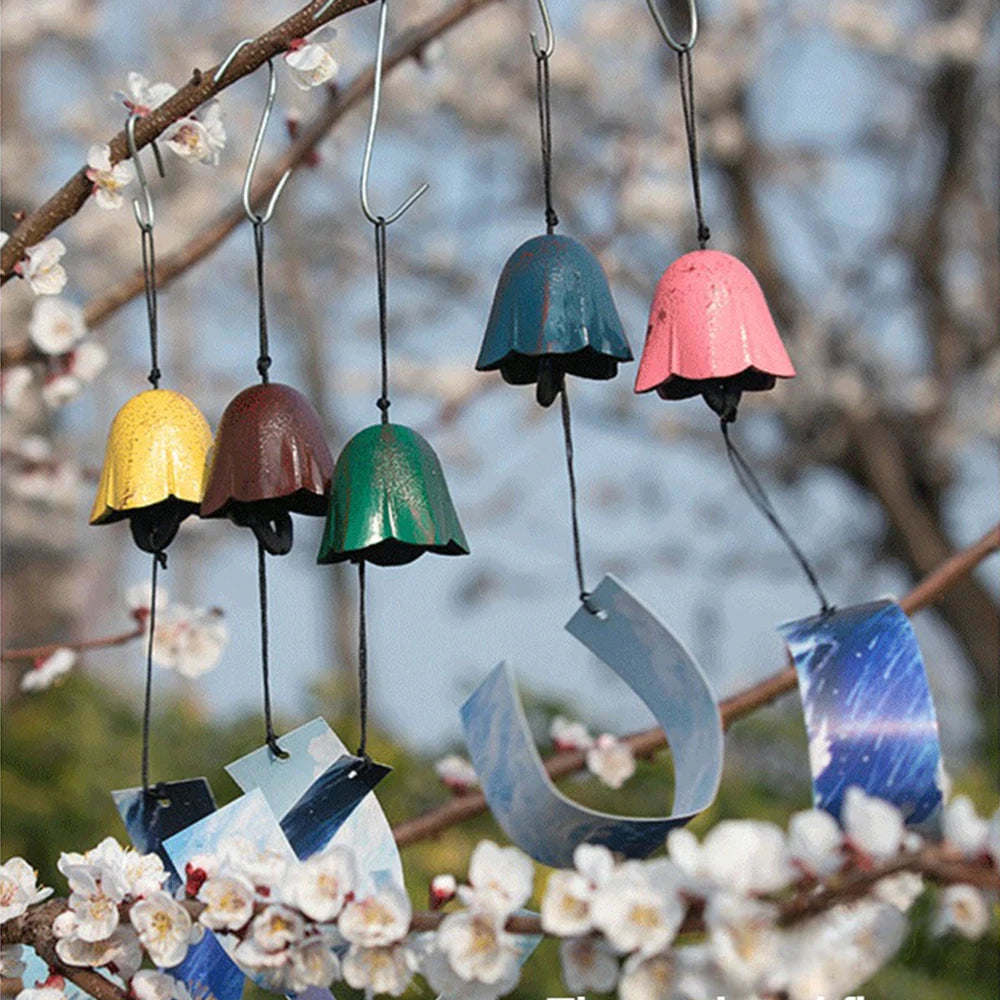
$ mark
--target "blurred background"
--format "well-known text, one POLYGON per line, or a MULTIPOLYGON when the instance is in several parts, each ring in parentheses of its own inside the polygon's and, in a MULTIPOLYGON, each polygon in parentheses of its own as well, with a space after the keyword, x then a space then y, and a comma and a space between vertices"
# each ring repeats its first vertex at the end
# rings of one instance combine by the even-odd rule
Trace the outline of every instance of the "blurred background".
MULTIPOLYGON (((997 521, 1000 351, 997 321, 998 15, 988 0, 705 2, 694 62, 705 205, 714 247, 739 255, 759 277, 799 377, 745 398, 735 435, 837 605, 902 594, 956 549, 977 540, 997 521)), ((490 2, 387 76, 371 184, 375 205, 394 205, 425 179, 432 189, 388 234, 391 417, 421 431, 438 451, 473 554, 368 573, 368 619, 375 756, 398 768, 378 794, 394 822, 444 799, 432 761, 462 745, 458 706, 499 659, 512 663, 541 739, 557 710, 619 735, 651 724, 644 706, 562 630, 576 605, 560 415, 535 405, 533 392, 473 371, 496 280, 509 253, 544 227, 533 57, 527 31, 540 30, 533 2, 490 2)), ((735 485, 714 417, 701 401, 669 402, 633 395, 634 365, 612 382, 571 381, 584 560, 589 585, 610 571, 654 609, 699 658, 720 698, 748 686, 784 664, 775 624, 814 612, 815 599, 782 543, 735 485)), ((73 400, 50 406, 39 363, 22 392, 5 392, 2 433, 3 649, 104 636, 130 628, 124 592, 149 574, 124 525, 86 526, 109 424, 118 407, 147 384, 146 313, 139 298, 112 309, 98 304, 139 266, 139 236, 127 203, 115 212, 90 204, 56 233, 67 246, 65 298, 100 316, 88 336, 107 349, 109 365, 73 400)), ((637 357, 653 290, 667 264, 697 246, 675 64, 640 0, 551 1, 557 41, 551 65, 555 204, 560 227, 600 255, 637 357)), ((128 72, 178 85, 294 11, 276 0, 186 0, 167 5, 127 0, 3 0, 0 80, 3 94, 2 229, 57 189, 124 122, 128 72)), ((319 144, 314 162, 295 171, 268 230, 267 277, 273 379, 300 387, 323 416, 334 455, 353 433, 378 420, 378 339, 372 230, 358 208, 357 183, 369 104, 365 99, 319 144)), ((51 880, 57 854, 121 832, 107 792, 137 781, 143 650, 138 643, 88 653, 55 690, 21 692, 24 661, 3 663, 3 857, 23 853, 51 880)), ((153 778, 208 775, 221 802, 236 795, 221 765, 261 743, 255 544, 250 533, 224 522, 185 521, 162 582, 176 602, 223 609, 231 640, 218 666, 195 680, 156 670, 153 778)), ((298 517, 294 551, 270 562, 271 669, 282 730, 322 713, 350 745, 355 737, 357 594, 354 573, 314 563, 323 521, 298 517)), ((947 770, 984 810, 996 804, 999 576, 989 560, 915 620, 938 708, 947 770)), ((250 226, 245 224, 160 293, 162 385, 189 394, 214 425, 233 394, 256 381, 256 306, 250 226)), ((158 255, 177 253, 235 204, 266 84, 258 72, 220 95, 227 140, 216 168, 165 153, 166 178, 153 180, 158 255)), ((811 799, 798 699, 791 695, 730 732, 723 792, 696 831, 728 815, 784 820, 811 799)), ((912 943, 867 991, 878 998, 995 997, 996 949, 929 940, 919 918, 912 943)), ((332 84, 302 92, 278 59, 278 102, 263 150, 264 165, 373 58, 377 11, 363 9, 337 20, 332 84)), ((416 900, 434 871, 462 871, 473 841, 495 831, 484 819, 403 854, 416 900)), ((647 762, 619 794, 573 780, 567 793, 618 812, 646 812, 649 801, 669 802, 669 762, 647 762)), ((8 389, 36 300, 23 282, 11 282, 0 303, 8 389)), ((555 949, 544 944, 518 989, 524 997, 559 993, 555 949)), ((443 0, 392 3, 389 41, 449 5, 443 0)))

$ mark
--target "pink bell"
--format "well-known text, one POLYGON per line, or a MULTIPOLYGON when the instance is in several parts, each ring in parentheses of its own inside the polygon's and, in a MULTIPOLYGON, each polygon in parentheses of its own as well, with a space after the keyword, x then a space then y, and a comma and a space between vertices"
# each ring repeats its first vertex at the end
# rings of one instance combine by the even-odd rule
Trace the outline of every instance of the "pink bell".
POLYGON ((671 264, 661 277, 652 304, 646 338, 635 386, 637 394, 655 389, 663 399, 681 399, 700 394, 724 422, 733 422, 742 392, 773 389, 776 379, 795 376, 795 371, 780 338, 758 282, 748 268, 735 257, 719 251, 706 249, 688 253, 671 264))

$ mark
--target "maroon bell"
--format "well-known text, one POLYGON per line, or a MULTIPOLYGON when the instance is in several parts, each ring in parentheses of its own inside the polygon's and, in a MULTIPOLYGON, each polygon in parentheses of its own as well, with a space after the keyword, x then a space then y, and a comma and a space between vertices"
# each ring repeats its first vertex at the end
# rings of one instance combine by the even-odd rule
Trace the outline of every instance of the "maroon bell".
POLYGON ((324 438, 321 421, 308 400, 294 388, 280 383, 265 383, 244 389, 229 403, 223 415, 208 460, 205 493, 199 510, 202 517, 228 517, 236 524, 250 527, 266 550, 275 555, 286 554, 292 547, 291 512, 325 517, 334 461, 324 438))

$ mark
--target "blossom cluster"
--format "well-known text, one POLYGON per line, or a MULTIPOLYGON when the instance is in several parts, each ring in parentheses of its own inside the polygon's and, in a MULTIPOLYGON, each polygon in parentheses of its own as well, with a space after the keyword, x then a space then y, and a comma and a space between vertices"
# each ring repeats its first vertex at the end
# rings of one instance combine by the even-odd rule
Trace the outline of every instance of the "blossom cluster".
MULTIPOLYGON (((683 1000, 720 995, 754 998, 782 994, 794 1000, 850 993, 893 957, 906 933, 906 913, 924 889, 919 862, 929 848, 893 806, 852 787, 847 793, 840 827, 828 814, 814 809, 794 815, 787 830, 756 820, 722 820, 700 841, 686 829, 673 830, 667 838, 668 856, 646 861, 622 860, 600 845, 579 845, 572 869, 552 871, 541 898, 541 930, 557 938, 565 986, 572 994, 616 990, 620 1000, 683 1000), (840 885, 868 874, 864 896, 837 894, 840 885)), ((405 890, 390 881, 373 886, 350 849, 336 844, 302 862, 256 847, 240 836, 221 842, 216 853, 192 857, 185 871, 184 901, 163 891, 166 874, 158 857, 123 849, 111 837, 86 854, 63 854, 58 865, 70 884, 69 906, 53 922, 59 958, 69 966, 108 967, 130 984, 136 1000, 190 1000, 184 985, 170 975, 205 928, 219 935, 246 974, 277 992, 294 993, 342 980, 370 995, 400 996, 419 972, 433 990, 466 1000, 495 1000, 515 989, 526 947, 508 926, 534 892, 534 865, 519 849, 482 841, 472 853, 465 885, 444 874, 431 883, 432 907, 449 909, 416 922, 405 890), (145 952, 161 971, 139 970, 145 952)), ((1000 867, 1000 809, 987 821, 961 795, 945 807, 940 857, 988 874, 1000 867)), ((991 893, 959 882, 940 890, 934 930, 978 938, 989 925, 991 893)), ((17 857, 0 868, 0 915, 14 919, 52 892, 37 886, 35 873, 17 857)), ((60 1000, 25 990, 18 1000, 60 1000)), ((61 993, 56 983, 44 983, 38 988, 61 993)))

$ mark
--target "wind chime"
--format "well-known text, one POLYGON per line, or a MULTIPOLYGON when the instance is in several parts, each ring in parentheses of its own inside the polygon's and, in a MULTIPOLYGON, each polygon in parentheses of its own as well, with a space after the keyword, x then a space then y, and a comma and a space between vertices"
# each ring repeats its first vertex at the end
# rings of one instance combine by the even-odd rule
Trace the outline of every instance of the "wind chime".
POLYGON ((429 188, 423 184, 389 215, 378 214, 372 209, 367 190, 381 97, 382 70, 387 18, 387 0, 381 0, 371 113, 363 158, 360 182, 360 199, 363 215, 374 227, 380 357, 381 393, 375 404, 382 414, 380 422, 357 433, 344 447, 336 463, 327 518, 317 561, 326 564, 350 561, 358 565, 359 591, 359 698, 360 732, 358 756, 367 759, 368 661, 365 597, 365 567, 367 562, 382 567, 408 564, 427 552, 445 555, 468 555, 469 549, 446 484, 439 459, 428 442, 412 428, 390 422, 386 262, 386 232, 429 188))
MULTIPOLYGON (((135 126, 138 115, 133 111, 128 117, 125 130, 129 152, 136 169, 143 202, 132 200, 133 211, 140 233, 151 365, 148 378, 153 388, 137 394, 123 405, 111 423, 102 471, 89 523, 96 525, 128 520, 134 544, 152 556, 141 761, 142 790, 149 794, 149 754, 153 652, 159 568, 167 568, 166 551, 184 519, 197 511, 202 498, 206 455, 212 439, 211 430, 204 416, 190 399, 176 391, 160 388, 161 374, 158 357, 158 318, 154 238, 155 217, 152 196, 136 146, 135 126)), ((159 174, 164 175, 156 144, 152 145, 159 174)))
POLYGON ((818 615, 779 626, 796 664, 811 749, 815 803, 838 817, 846 788, 853 783, 900 806, 909 823, 917 824, 933 816, 941 800, 938 771, 940 754, 935 713, 919 648, 908 619, 896 603, 886 600, 838 610, 828 602, 810 562, 784 526, 756 474, 731 439, 729 425, 735 422, 742 393, 773 389, 777 379, 796 375, 755 277, 743 263, 731 255, 706 248, 711 234, 703 215, 692 61, 698 26, 694 0, 673 4, 646 3, 663 38, 678 57, 679 85, 691 175, 699 249, 682 256, 666 269, 655 291, 635 387, 637 394, 655 390, 662 399, 682 399, 700 394, 719 418, 727 455, 742 488, 775 529, 801 567, 821 605, 818 615), (668 22, 683 21, 678 32, 668 22))
MULTIPOLYGON (((258 356, 255 364, 261 382, 239 392, 224 410, 208 462, 204 495, 199 512, 202 518, 228 518, 235 524, 252 529, 257 541, 263 695, 267 746, 275 756, 286 756, 276 740, 271 717, 266 558, 289 553, 293 542, 292 513, 316 516, 325 514, 334 462, 323 435, 322 423, 309 401, 294 387, 269 381, 270 364, 264 273, 264 236, 290 171, 281 177, 264 212, 255 212, 250 202, 253 177, 275 97, 276 85, 273 64, 268 60, 269 81, 267 97, 255 137, 242 188, 243 208, 253 230, 258 300, 258 356)), ((214 75, 217 83, 221 80, 246 40, 236 46, 214 75)))
POLYGON ((594 610, 585 585, 578 519, 570 407, 565 375, 606 381, 616 376, 619 364, 633 359, 606 277, 597 258, 579 241, 554 233, 559 220, 552 203, 552 137, 549 65, 556 42, 545 0, 538 0, 546 37, 543 47, 534 32, 529 35, 535 59, 546 233, 528 240, 514 251, 501 272, 476 368, 481 371, 498 370, 505 381, 512 385, 536 384, 536 401, 545 408, 560 397, 565 452, 570 493, 574 559, 580 599, 589 610, 594 610))

